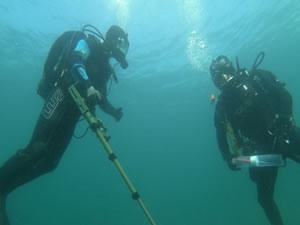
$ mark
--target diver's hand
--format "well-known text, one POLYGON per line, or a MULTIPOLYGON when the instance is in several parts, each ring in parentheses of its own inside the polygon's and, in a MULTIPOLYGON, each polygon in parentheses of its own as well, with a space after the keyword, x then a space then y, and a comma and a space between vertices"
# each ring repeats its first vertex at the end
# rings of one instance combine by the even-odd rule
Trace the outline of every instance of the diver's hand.
POLYGON ((88 103, 94 106, 94 105, 98 104, 101 100, 102 98, 100 92, 96 90, 93 86, 92 86, 88 88, 87 93, 87 99, 88 103))
POLYGON ((229 168, 233 171, 239 171, 241 168, 237 165, 233 163, 233 158, 236 156, 232 155, 231 156, 227 161, 227 164, 229 168))
POLYGON ((123 111, 122 107, 120 107, 116 109, 113 115, 113 116, 117 122, 120 121, 121 117, 122 119, 123 114, 122 109, 123 111))
POLYGON ((227 163, 229 168, 233 171, 239 171, 241 168, 235 164, 231 161, 228 161, 227 163))

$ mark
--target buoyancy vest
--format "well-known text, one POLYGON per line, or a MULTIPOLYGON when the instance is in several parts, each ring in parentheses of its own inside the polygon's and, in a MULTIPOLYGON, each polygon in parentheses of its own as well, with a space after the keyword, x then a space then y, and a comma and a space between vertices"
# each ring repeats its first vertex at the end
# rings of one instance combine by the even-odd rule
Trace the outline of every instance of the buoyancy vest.
MULTIPOLYGON (((242 71, 241 77, 238 78, 233 85, 222 93, 219 100, 222 100, 226 116, 232 125, 232 126, 236 128, 246 137, 256 137, 268 131, 273 126, 275 115, 281 111, 283 106, 282 103, 278 102, 279 95, 283 93, 282 89, 284 89, 282 84, 277 80, 275 75, 268 71, 260 70, 255 70, 250 74, 246 71, 242 71)), ((292 108, 288 101, 285 107, 292 108)))

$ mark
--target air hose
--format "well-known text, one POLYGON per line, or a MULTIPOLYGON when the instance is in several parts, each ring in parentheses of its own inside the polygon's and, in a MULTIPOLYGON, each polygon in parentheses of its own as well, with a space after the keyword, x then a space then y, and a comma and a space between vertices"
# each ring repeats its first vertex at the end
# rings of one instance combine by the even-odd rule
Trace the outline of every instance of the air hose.
POLYGON ((254 62, 252 67, 251 72, 257 68, 262 62, 264 58, 264 54, 265 55, 263 51, 261 51, 257 56, 254 62))

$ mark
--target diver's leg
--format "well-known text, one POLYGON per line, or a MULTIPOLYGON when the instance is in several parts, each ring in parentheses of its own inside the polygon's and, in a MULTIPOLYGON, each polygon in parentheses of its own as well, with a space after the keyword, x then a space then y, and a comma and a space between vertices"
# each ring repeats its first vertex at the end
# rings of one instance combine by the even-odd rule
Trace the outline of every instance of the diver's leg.
MULTIPOLYGON (((62 99, 57 106, 55 106, 51 112, 48 109, 46 103, 44 108, 37 123, 31 140, 28 146, 24 149, 20 150, 5 163, 0 169, 0 195, 4 199, 0 203, 2 207, 0 214, 5 215, 5 200, 8 194, 16 188, 34 179, 39 176, 51 171, 55 168, 68 145, 72 137, 72 135, 79 117, 79 111, 69 102, 62 99), (45 107, 47 110, 49 116, 45 116, 45 107)), ((53 102, 51 102, 51 106, 53 106, 53 102)))
POLYGON ((283 222, 281 217, 280 212, 274 200, 274 192, 278 169, 277 167, 266 167, 262 168, 250 168, 250 176, 252 180, 256 183, 257 187, 257 195, 259 204, 263 207, 265 214, 269 220, 271 225, 283 225, 283 222))
POLYGON ((0 196, 0 225, 9 225, 8 216, 7 218, 6 209, 6 197, 4 196, 0 196))

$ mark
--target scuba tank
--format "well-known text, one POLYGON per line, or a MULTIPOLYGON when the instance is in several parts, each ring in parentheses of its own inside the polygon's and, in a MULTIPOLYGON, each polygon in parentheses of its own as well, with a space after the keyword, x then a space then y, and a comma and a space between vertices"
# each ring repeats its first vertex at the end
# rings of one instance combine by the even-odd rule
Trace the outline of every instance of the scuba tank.
POLYGON ((79 31, 67 31, 57 38, 51 47, 45 62, 44 67, 43 74, 41 79, 38 85, 37 92, 44 100, 46 100, 51 91, 57 84, 59 78, 63 76, 63 72, 66 68, 72 52, 76 45, 79 40, 84 37, 83 33, 79 31))
MULTIPOLYGON (((71 55, 76 46, 78 41, 82 39, 95 38, 101 40, 102 42, 105 41, 105 38, 97 28, 89 24, 88 24, 83 27, 81 31, 69 31, 65 32, 55 40, 53 44, 50 49, 44 65, 43 75, 38 85, 37 92, 44 100, 46 100, 51 91, 56 87, 59 80, 63 77, 65 69, 69 66, 71 55)), ((116 76, 113 72, 113 77, 116 81, 116 76)))

